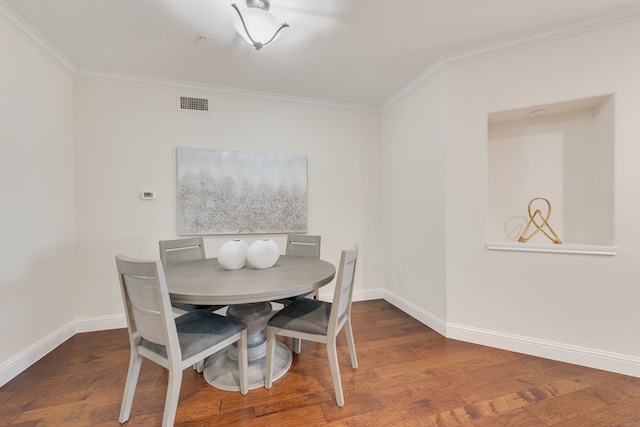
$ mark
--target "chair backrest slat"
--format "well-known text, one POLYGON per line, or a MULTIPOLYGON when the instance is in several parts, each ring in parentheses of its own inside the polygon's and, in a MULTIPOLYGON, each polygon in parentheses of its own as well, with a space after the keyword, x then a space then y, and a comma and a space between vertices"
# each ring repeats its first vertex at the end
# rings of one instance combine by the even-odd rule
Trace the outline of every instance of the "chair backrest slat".
POLYGON ((287 242, 285 254, 289 256, 298 256, 314 258, 320 258, 321 236, 301 235, 292 234, 287 236, 287 242))
POLYGON ((179 348, 170 349, 177 340, 177 332, 172 312, 163 269, 160 261, 138 261, 119 255, 116 258, 122 293, 126 311, 127 322, 131 337, 139 336, 154 343, 167 347, 167 354, 174 350, 179 352, 179 348), (169 336, 174 336, 173 341, 169 336))
POLYGON ((358 245, 354 245, 354 247, 350 249, 342 251, 341 259, 335 287, 329 323, 329 329, 341 326, 345 317, 350 311, 352 300, 354 279, 359 247, 358 245))
POLYGON ((185 262, 194 261, 205 259, 204 241, 202 237, 194 237, 189 238, 159 241, 160 259, 165 267, 185 262))

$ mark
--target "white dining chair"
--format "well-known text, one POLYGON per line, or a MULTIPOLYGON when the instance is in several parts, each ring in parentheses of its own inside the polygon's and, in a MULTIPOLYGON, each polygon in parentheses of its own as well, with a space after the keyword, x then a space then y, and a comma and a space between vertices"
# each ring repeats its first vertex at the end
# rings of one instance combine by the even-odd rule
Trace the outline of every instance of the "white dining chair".
MULTIPOLYGON (((298 256, 311 257, 319 259, 321 252, 321 236, 317 235, 310 235, 290 234, 287 238, 287 243, 285 253, 285 255, 292 256, 298 256)), ((318 299, 318 292, 317 290, 305 296, 318 299)))
POLYGON ((193 261, 201 260, 206 258, 203 237, 199 236, 200 237, 194 237, 169 240, 163 240, 159 242, 160 258, 164 267, 168 267, 179 263, 193 261))
MULTIPOLYGON (((287 237, 287 242, 285 251, 285 255, 290 256, 297 256, 315 258, 319 259, 321 251, 321 236, 315 235, 311 235, 289 234, 287 237)), ((292 303, 296 298, 305 297, 318 299, 318 290, 305 295, 297 297, 284 298, 272 301, 286 306, 292 303)))
POLYGON ((162 425, 168 427, 173 426, 179 399, 183 370, 232 344, 237 342, 240 385, 241 394, 246 394, 248 389, 248 377, 247 332, 245 323, 204 310, 195 310, 175 318, 172 311, 164 271, 160 260, 152 261, 136 260, 118 254, 116 261, 120 285, 125 311, 131 352, 129 366, 119 418, 121 424, 129 419, 138 378, 143 357, 169 370, 169 376, 162 425))
MULTIPOLYGON (((203 237, 199 236, 195 237, 159 241, 159 250, 161 262, 165 268, 181 263, 204 260, 206 256, 203 237)), ((190 311, 199 310, 215 311, 227 306, 224 305, 206 305, 182 303, 172 301, 171 303, 176 315, 182 315, 190 311)), ((193 366, 198 373, 202 373, 204 365, 204 360, 193 366)))
POLYGON ((321 248, 321 236, 313 235, 288 234, 285 255, 292 256, 302 256, 307 257, 320 258, 321 248))
MULTIPOLYGON (((308 298, 299 298, 294 301, 272 316, 267 325, 267 348, 265 374, 265 388, 272 388, 273 364, 277 336, 286 336, 298 340, 308 340, 325 344, 327 351, 337 405, 343 408, 344 400, 338 362, 336 341, 338 333, 344 328, 351 360, 351 364, 354 369, 358 367, 351 323, 351 309, 355 271, 359 248, 357 244, 351 249, 343 250, 336 282, 333 299, 331 303, 308 298)), ((294 352, 299 353, 299 347, 294 344, 294 352)))
MULTIPOLYGON (((159 241, 159 250, 161 262, 165 268, 181 263, 206 259, 206 256, 203 236, 178 239, 159 241)), ((205 309, 211 311, 215 311, 226 306, 224 305, 203 305, 172 302, 172 306, 178 310, 178 314, 198 309, 205 309)))

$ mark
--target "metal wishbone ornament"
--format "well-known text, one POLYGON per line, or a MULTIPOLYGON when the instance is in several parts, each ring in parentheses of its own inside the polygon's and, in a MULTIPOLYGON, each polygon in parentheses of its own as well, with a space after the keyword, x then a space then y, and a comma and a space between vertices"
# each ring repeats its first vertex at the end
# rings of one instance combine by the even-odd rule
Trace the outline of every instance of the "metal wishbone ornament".
POLYGON ((562 242, 548 223, 551 213, 551 204, 546 198, 534 198, 529 202, 528 209, 529 221, 518 239, 519 242, 528 242, 533 236, 539 232, 541 232, 555 244, 562 244, 562 242), (541 212, 540 209, 536 209, 532 214, 532 204, 538 200, 544 201, 546 204, 548 209, 545 217, 541 212), (527 237, 526 234, 532 224, 536 228, 527 237), (541 223, 536 222, 537 218, 541 223), (549 231, 548 232, 544 230, 545 228, 549 231))

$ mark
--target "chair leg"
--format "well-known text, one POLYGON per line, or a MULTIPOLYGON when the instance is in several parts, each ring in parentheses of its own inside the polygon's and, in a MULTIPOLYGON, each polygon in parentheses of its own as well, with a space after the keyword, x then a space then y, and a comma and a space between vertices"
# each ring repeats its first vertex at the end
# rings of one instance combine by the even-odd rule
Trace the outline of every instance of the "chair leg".
POLYGON ((169 377, 166 397, 165 402, 163 419, 162 423, 162 427, 173 427, 175 419, 178 403, 182 379, 182 370, 178 367, 173 367, 169 369, 169 377))
POLYGON ((272 374, 273 368, 272 364, 275 356, 275 344, 276 338, 275 333, 273 328, 268 326, 267 329, 267 345, 266 350, 265 373, 265 388, 270 389, 272 385, 272 374))
POLYGON ((301 341, 303 341, 299 338, 292 338, 292 342, 293 352, 296 354, 300 354, 301 350, 301 341))
POLYGON ((130 362, 126 381, 121 409, 119 417, 119 422, 122 423, 128 421, 131 409, 142 361, 142 357, 133 351, 131 351, 130 362))
POLYGON ((358 364, 357 360, 355 347, 352 329, 350 315, 346 322, 345 328, 344 328, 349 349, 352 367, 357 370, 358 364))
POLYGON ((193 364, 193 368, 197 373, 201 373, 203 372, 205 360, 203 359, 195 364, 194 366, 193 364))
POLYGON ((248 390, 248 360, 247 337, 247 329, 241 331, 241 337, 238 343, 238 361, 239 365, 240 385, 240 391, 243 395, 247 394, 248 390))
POLYGON ((327 344, 326 344, 330 368, 335 391, 336 399, 337 406, 342 407, 344 406, 344 400, 339 369, 337 351, 336 341, 335 337, 328 337, 327 344))

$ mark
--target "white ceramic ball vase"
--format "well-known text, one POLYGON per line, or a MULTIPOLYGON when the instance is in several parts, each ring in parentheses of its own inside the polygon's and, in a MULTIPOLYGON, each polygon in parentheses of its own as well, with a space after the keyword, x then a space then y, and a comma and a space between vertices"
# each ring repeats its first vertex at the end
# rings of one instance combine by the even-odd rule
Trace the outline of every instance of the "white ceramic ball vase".
POLYGON ((235 270, 243 268, 246 263, 246 257, 248 248, 248 244, 243 240, 230 240, 223 244, 218 251, 217 259, 220 266, 227 270, 235 270))
POLYGON ((266 239, 264 240, 258 240, 251 244, 248 249, 246 255, 248 263, 253 267, 257 269, 267 269, 272 267, 278 260, 280 256, 280 249, 277 243, 271 239, 266 239))

